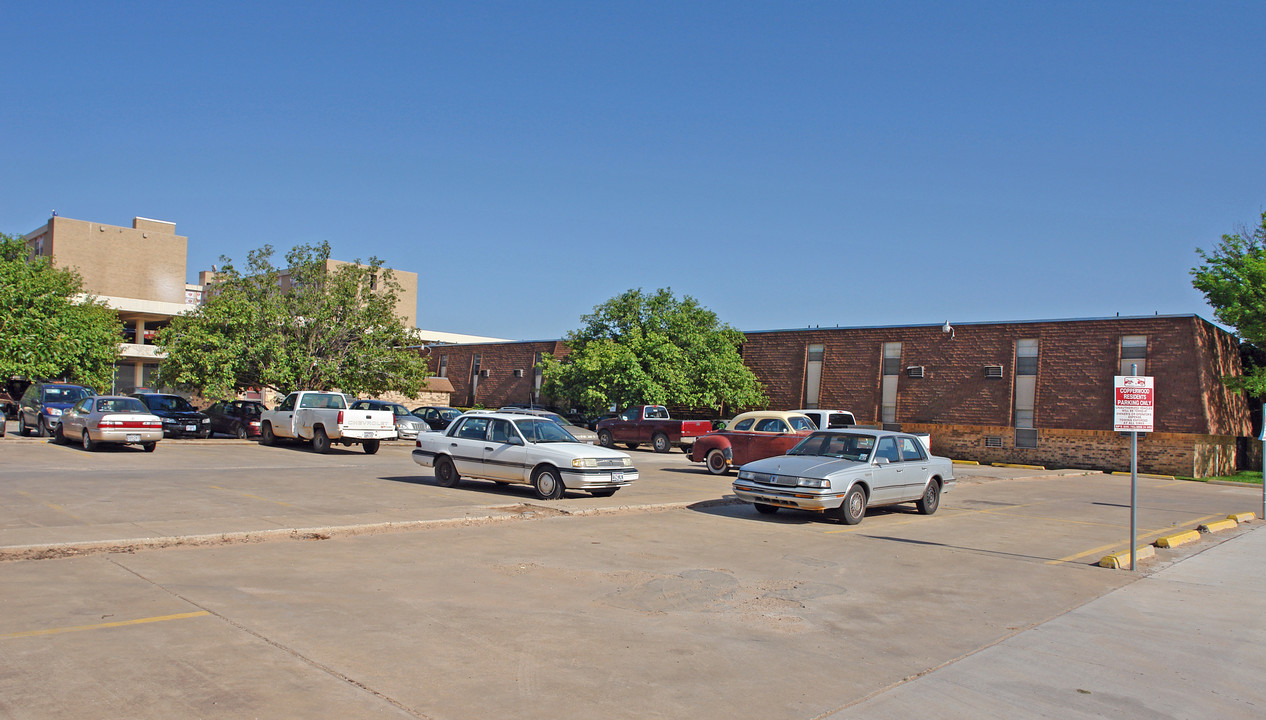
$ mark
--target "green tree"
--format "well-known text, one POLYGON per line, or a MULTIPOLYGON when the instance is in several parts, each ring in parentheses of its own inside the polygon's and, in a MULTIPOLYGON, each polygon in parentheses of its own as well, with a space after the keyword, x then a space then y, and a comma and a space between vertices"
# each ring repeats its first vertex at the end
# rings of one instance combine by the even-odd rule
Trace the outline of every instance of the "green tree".
MULTIPOLYGON (((1257 228, 1242 228, 1235 235, 1224 235, 1212 252, 1196 249, 1204 263, 1191 270, 1194 287, 1202 292, 1220 322, 1232 327, 1246 346, 1244 356, 1249 359, 1266 355, 1266 212, 1262 212, 1257 228)), ((1266 395, 1266 366, 1255 364, 1244 376, 1224 376, 1223 380, 1229 387, 1245 390, 1256 396, 1266 395)))
POLYGON ((0 233, 0 334, 0 382, 12 377, 62 379, 92 387, 100 391, 110 389, 113 377, 113 366, 123 339, 121 326, 117 313, 95 298, 84 294, 82 279, 73 269, 55 267, 46 256, 28 260, 27 246, 21 238, 0 233))
POLYGON ((249 253, 245 271, 239 271, 228 258, 207 289, 204 303, 192 313, 176 317, 159 335, 158 343, 168 356, 159 369, 159 381, 164 385, 194 389, 209 397, 226 397, 250 388, 269 388, 282 393, 297 389, 338 390, 352 394, 377 395, 391 391, 415 396, 428 378, 427 361, 418 354, 416 333, 395 312, 400 285, 377 258, 329 267, 329 243, 296 246, 286 256, 285 269, 273 266, 271 245, 249 253))
POLYGON ((582 316, 583 327, 568 334, 566 340, 570 353, 562 359, 547 357, 543 364, 543 393, 588 410, 601 410, 613 405, 661 404, 692 407, 731 408, 755 406, 767 402, 759 382, 742 361, 738 351, 744 339, 741 332, 719 321, 718 316, 687 295, 679 300, 670 289, 661 289, 652 294, 631 289, 594 308, 594 313, 582 316))

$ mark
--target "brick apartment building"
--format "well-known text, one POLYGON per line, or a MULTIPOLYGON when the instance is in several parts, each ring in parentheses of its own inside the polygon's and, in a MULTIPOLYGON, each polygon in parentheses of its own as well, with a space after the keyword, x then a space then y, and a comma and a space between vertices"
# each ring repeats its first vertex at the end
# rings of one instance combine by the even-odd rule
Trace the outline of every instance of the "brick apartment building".
MULTIPOLYGON (((1188 476, 1232 473, 1249 453, 1250 418, 1246 398, 1223 387, 1220 377, 1241 372, 1238 342, 1233 336, 1195 315, 1182 315, 1002 323, 783 330, 745 333, 743 360, 765 386, 771 409, 818 407, 852 410, 861 423, 899 426, 904 430, 930 433, 936 452, 960 459, 1116 470, 1129 467, 1129 436, 1112 432, 1113 377, 1137 367, 1138 374, 1156 378, 1156 433, 1140 435, 1139 461, 1142 471, 1188 476)), ((496 406, 538 398, 541 379, 535 366, 544 352, 564 356, 568 349, 559 341, 431 346, 433 365, 452 383, 454 404, 496 406)))

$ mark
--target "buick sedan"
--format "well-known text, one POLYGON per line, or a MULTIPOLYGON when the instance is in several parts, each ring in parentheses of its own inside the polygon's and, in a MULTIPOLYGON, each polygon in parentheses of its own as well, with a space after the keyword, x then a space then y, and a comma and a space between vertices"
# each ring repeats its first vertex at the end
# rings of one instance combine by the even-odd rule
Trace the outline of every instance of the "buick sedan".
POLYGON ((868 508, 913 501, 919 513, 929 515, 937 511, 942 493, 952 489, 954 482, 952 460, 931 455, 920 436, 882 431, 829 430, 812 433, 784 455, 743 464, 732 488, 741 500, 753 503, 758 513, 771 514, 782 508, 802 509, 831 515, 846 524, 853 525, 861 521, 868 508))

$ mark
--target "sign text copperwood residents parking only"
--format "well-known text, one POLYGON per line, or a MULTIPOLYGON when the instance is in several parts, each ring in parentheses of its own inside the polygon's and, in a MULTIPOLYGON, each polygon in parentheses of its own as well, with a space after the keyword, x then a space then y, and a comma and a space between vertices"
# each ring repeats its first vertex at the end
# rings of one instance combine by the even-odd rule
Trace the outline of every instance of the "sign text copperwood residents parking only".
POLYGON ((1114 432, 1154 432, 1154 411, 1155 403, 1154 378, 1150 376, 1116 376, 1114 382, 1114 432))

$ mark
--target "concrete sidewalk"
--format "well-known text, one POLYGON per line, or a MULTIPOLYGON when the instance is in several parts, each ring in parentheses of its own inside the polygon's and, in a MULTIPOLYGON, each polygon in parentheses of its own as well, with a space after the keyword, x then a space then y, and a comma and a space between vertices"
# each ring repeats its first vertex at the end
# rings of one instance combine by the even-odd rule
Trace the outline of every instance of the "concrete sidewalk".
POLYGON ((1266 587, 1266 534, 1259 520, 1234 537, 1040 625, 826 716, 835 719, 936 717, 941 719, 968 718, 1259 718, 1266 715, 1266 624, 1262 617, 1266 587))

